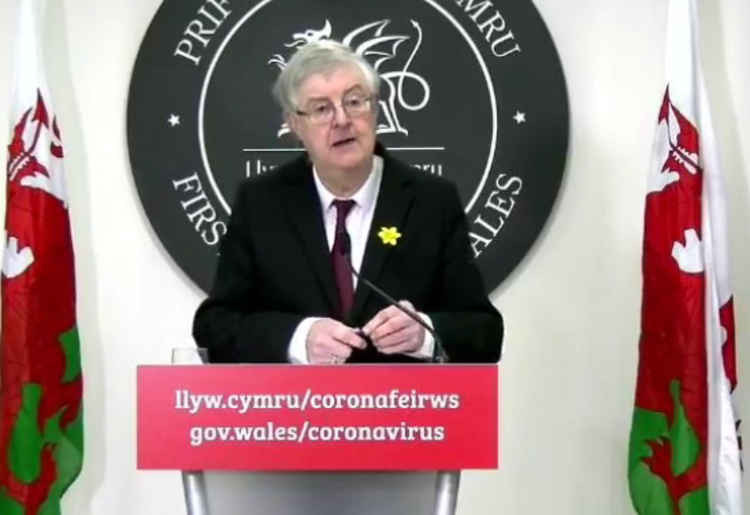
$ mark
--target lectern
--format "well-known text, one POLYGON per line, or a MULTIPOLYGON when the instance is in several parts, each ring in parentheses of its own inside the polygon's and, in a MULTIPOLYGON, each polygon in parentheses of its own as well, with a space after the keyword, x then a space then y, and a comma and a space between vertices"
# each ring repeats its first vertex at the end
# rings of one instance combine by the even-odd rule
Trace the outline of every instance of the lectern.
POLYGON ((423 473, 417 472, 357 472, 259 473, 183 471, 182 476, 188 515, 226 515, 265 514, 269 513, 289 515, 382 515, 386 514, 421 515, 453 515, 455 511, 460 472, 423 473))
POLYGON ((138 371, 138 463, 140 469, 181 469, 188 515, 280 514, 289 515, 370 515, 393 514, 416 515, 454 515, 461 468, 498 468, 498 371, 495 365, 349 365, 339 366, 257 365, 202 365, 193 360, 177 359, 174 366, 141 366, 138 371))

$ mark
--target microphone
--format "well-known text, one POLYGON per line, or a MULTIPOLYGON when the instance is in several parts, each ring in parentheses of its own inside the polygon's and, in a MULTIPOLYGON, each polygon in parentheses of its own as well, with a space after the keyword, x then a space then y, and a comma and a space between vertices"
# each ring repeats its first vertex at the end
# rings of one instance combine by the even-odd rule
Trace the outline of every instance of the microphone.
POLYGON ((339 235, 341 236, 339 251, 345 258, 346 263, 349 269, 358 279, 391 305, 397 308, 416 322, 433 336, 435 346, 433 356, 430 362, 437 363, 446 363, 449 359, 443 347, 441 339, 433 329, 427 324, 422 319, 417 313, 401 304, 380 288, 370 281, 359 274, 354 268, 351 262, 351 241, 347 230, 342 230, 339 235))

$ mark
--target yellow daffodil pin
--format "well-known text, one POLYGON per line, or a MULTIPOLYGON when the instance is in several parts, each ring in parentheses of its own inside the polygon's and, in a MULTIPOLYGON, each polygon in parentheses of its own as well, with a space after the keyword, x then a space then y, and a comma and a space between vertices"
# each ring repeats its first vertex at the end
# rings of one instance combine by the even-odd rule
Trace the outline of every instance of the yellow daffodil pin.
POLYGON ((380 231, 378 234, 379 237, 385 245, 390 245, 395 246, 402 235, 396 227, 381 227, 380 231))

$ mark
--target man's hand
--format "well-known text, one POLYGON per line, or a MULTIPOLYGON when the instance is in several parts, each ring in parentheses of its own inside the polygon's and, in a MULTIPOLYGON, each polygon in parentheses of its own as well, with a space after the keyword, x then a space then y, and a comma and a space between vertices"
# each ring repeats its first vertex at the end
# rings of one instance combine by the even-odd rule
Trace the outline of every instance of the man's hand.
POLYGON ((313 323, 307 335, 306 344, 308 361, 312 364, 339 364, 345 362, 351 354, 353 348, 364 349, 367 342, 357 334, 355 330, 338 321, 328 318, 324 318, 313 323))
MULTIPOLYGON (((394 306, 390 306, 380 311, 361 329, 372 341, 378 351, 385 354, 408 353, 414 352, 420 349, 424 342, 426 330, 410 317, 394 306)), ((411 310, 416 312, 415 307, 408 301, 402 299, 399 303, 411 310)))

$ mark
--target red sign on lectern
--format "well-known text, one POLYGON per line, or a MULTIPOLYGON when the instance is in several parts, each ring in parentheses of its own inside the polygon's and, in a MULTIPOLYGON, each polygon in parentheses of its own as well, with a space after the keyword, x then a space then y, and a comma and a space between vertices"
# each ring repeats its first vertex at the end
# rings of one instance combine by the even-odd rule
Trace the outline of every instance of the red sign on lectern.
POLYGON ((313 470, 434 470, 489 469, 498 468, 498 367, 493 365, 417 365, 305 366, 283 365, 201 365, 193 366, 138 366, 138 469, 313 470))

